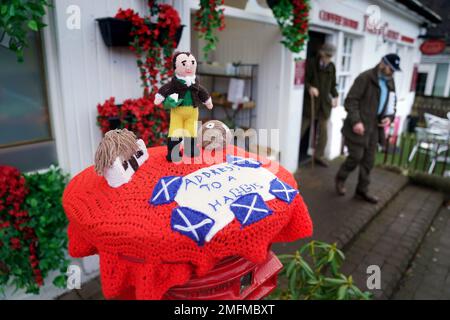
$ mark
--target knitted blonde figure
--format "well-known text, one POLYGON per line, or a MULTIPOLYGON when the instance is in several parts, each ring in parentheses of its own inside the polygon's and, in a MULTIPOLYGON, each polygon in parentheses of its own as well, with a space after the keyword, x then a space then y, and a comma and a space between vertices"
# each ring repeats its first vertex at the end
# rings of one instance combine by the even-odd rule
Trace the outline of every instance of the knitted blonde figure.
POLYGON ((199 114, 198 108, 204 105, 209 109, 213 108, 212 100, 208 92, 204 87, 200 85, 196 79, 196 73, 197 63, 195 57, 189 52, 176 52, 173 58, 173 67, 176 74, 171 81, 161 87, 155 97, 154 103, 158 105, 164 102, 164 106, 170 110, 170 118, 169 133, 167 145, 168 147, 166 159, 171 162, 181 160, 180 149, 180 143, 184 138, 184 149, 187 156, 194 157, 200 154, 197 145, 197 125, 199 114))

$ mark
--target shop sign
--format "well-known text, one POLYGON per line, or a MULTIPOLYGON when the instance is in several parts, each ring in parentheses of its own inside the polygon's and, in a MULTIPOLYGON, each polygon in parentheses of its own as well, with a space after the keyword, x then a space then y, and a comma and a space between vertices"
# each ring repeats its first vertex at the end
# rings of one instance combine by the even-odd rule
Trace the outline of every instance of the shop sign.
POLYGON ((344 17, 340 15, 322 10, 319 13, 319 19, 323 21, 334 23, 335 25, 347 27, 357 30, 358 28, 359 22, 355 20, 344 17))
POLYGON ((423 54, 428 55, 435 55, 441 53, 445 50, 446 44, 444 40, 442 39, 429 39, 422 43, 420 47, 420 50, 423 54))

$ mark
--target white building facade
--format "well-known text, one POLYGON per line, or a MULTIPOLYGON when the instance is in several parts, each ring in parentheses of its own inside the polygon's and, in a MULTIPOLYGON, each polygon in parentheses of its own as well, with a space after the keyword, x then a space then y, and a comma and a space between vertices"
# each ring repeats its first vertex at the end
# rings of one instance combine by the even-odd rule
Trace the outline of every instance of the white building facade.
MULTIPOLYGON (((120 8, 131 8, 147 14, 146 0, 112 0, 57 0, 46 18, 48 26, 43 29, 38 48, 41 68, 33 68, 33 73, 42 72, 42 83, 34 83, 43 87, 45 106, 49 113, 42 120, 50 129, 45 139, 22 143, 0 144, 0 164, 12 154, 31 151, 43 144, 54 146, 55 160, 64 170, 73 176, 92 164, 96 148, 101 138, 101 132, 96 123, 97 105, 113 95, 118 103, 125 99, 139 97, 142 93, 135 57, 127 48, 109 48, 103 43, 96 18, 113 17, 120 8), (73 17, 79 15, 79 24, 74 23, 73 17)), ((419 37, 422 23, 427 22, 425 18, 393 0, 343 0, 339 1, 311 0, 310 29, 318 40, 334 43, 337 48, 336 63, 340 106, 333 110, 329 124, 329 140, 326 150, 326 156, 331 159, 341 154, 342 137, 340 132, 345 114, 343 100, 353 81, 359 73, 376 65, 384 54, 393 52, 399 54, 403 71, 395 75, 398 97, 397 114, 403 122, 411 109, 415 93, 411 89, 414 68, 418 66, 421 58, 419 37)), ((279 130, 271 141, 258 141, 262 145, 269 145, 279 152, 281 164, 293 173, 298 167, 304 85, 295 83, 296 69, 295 56, 280 44, 281 36, 272 13, 263 0, 225 1, 226 29, 219 33, 220 42, 213 58, 223 64, 234 61, 259 64, 259 68, 255 115, 255 129, 274 129, 279 130)), ((182 24, 186 25, 178 50, 188 50, 199 45, 193 31, 192 13, 198 8, 198 0, 168 0, 180 13, 182 24)), ((85 266, 87 270, 95 270, 95 258, 85 266)), ((2 80, 9 81, 4 72, 2 80)), ((299 56, 306 59, 306 51, 299 56)))
MULTIPOLYGON (((113 95, 119 103, 127 98, 135 98, 142 95, 134 55, 126 48, 109 48, 104 45, 95 18, 114 16, 119 8, 132 8, 143 13, 147 11, 145 1, 137 0, 111 1, 62 0, 54 3, 54 7, 47 16, 49 26, 42 31, 42 55, 51 137, 54 141, 58 165, 73 175, 92 164, 95 150, 101 138, 100 131, 96 124, 97 105, 113 95), (79 28, 70 23, 73 15, 79 13, 79 28)), ((397 115, 403 120, 410 111, 414 97, 411 84, 414 69, 420 62, 419 40, 420 26, 426 19, 392 0, 376 1, 357 0, 335 1, 311 0, 310 30, 323 41, 333 42, 337 47, 336 64, 341 106, 333 110, 329 125, 330 138, 325 154, 330 159, 340 155, 342 142, 340 131, 345 113, 342 106, 344 98, 356 76, 361 72, 376 65, 384 54, 394 52, 400 54, 402 71, 395 75, 398 97, 397 115)), ((280 162, 291 171, 296 171, 298 160, 304 87, 294 83, 295 71, 294 55, 280 44, 281 36, 271 12, 265 5, 260 5, 265 1, 226 1, 225 13, 227 21, 227 28, 219 34, 220 43, 214 55, 215 60, 225 63, 238 60, 259 65, 258 88, 255 129, 279 129, 279 142, 274 147, 280 154, 280 162)), ((171 4, 179 11, 183 23, 186 27, 178 49, 189 50, 194 46, 191 35, 193 22, 192 13, 197 9, 198 0, 170 0, 171 4)), ((273 143, 260 141, 261 145, 273 143)), ((306 51, 300 56, 306 58, 306 51)))

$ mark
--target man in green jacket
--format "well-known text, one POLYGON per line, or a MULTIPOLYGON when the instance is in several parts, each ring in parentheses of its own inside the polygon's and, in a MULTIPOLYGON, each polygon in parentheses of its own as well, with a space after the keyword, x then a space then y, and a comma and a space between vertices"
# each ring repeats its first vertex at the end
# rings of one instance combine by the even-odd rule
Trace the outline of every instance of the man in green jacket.
POLYGON ((316 146, 309 146, 315 148, 314 157, 317 164, 327 167, 329 163, 323 158, 325 148, 327 141, 327 123, 331 113, 331 108, 337 106, 337 101, 338 93, 336 87, 336 69, 334 64, 331 60, 336 51, 335 47, 332 44, 326 43, 321 48, 317 56, 307 60, 306 70, 305 85, 306 90, 305 99, 303 110, 301 136, 303 137, 308 128, 311 126, 312 117, 317 120, 318 126, 318 140, 316 146), (314 115, 312 115, 311 106, 312 99, 314 99, 314 115))
POLYGON ((400 57, 395 54, 385 55, 377 66, 360 74, 355 80, 345 100, 344 106, 347 112, 342 131, 349 154, 345 161, 341 166, 336 177, 336 190, 339 195, 344 195, 346 191, 344 183, 350 173, 358 166, 360 167, 358 183, 355 196, 374 204, 378 202, 378 197, 369 194, 368 189, 370 182, 370 172, 373 167, 378 141, 384 141, 384 127, 391 123, 395 114, 396 106, 395 84, 393 78, 393 73, 400 70, 400 57))

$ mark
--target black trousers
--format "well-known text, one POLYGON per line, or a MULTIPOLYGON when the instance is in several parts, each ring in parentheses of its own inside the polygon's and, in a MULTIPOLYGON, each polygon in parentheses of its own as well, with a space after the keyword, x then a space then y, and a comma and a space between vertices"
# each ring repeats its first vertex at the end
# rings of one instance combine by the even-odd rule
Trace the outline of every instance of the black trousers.
POLYGON ((367 144, 359 144, 346 140, 345 143, 348 149, 349 154, 337 173, 337 179, 345 181, 351 172, 355 170, 359 165, 359 177, 356 191, 366 193, 370 183, 370 173, 374 165, 378 139, 378 133, 376 129, 371 135, 367 144))

